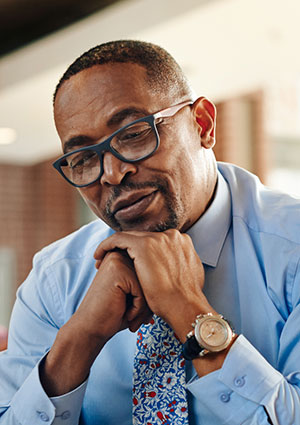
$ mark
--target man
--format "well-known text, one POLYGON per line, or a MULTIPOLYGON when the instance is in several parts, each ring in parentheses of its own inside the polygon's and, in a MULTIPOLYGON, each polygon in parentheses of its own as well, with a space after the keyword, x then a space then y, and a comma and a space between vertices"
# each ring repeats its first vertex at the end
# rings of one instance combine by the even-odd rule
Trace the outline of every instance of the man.
POLYGON ((19 291, 11 321, 8 349, 0 358, 0 424, 36 424, 40 423, 91 424, 300 424, 299 379, 299 356, 300 238, 299 201, 266 189, 248 172, 227 164, 217 164, 212 151, 215 139, 215 106, 204 97, 195 98, 181 70, 167 52, 155 45, 133 41, 116 41, 89 50, 72 64, 62 78, 55 93, 54 112, 56 126, 65 154, 53 164, 69 182, 76 187, 88 205, 100 219, 46 248, 35 257, 33 270, 19 291))

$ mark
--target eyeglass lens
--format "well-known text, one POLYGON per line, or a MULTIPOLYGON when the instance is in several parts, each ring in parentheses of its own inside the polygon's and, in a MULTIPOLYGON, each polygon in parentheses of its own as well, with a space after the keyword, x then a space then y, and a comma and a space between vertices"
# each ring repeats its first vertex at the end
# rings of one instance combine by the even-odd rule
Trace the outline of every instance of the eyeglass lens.
MULTIPOLYGON (((157 145, 157 139, 155 131, 149 123, 145 121, 141 121, 132 125, 117 133, 110 141, 110 147, 122 157, 126 160, 131 161, 135 161, 153 153, 157 145)), ((101 165, 99 156, 95 150, 88 149, 77 152, 70 153, 60 165, 63 173, 70 181, 77 185, 86 185, 96 180, 100 174, 101 165)))

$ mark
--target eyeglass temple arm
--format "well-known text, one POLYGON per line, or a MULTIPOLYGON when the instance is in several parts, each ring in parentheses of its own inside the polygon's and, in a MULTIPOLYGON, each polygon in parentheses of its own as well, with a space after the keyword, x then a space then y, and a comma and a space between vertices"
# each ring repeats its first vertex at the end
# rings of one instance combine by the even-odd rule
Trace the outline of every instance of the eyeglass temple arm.
POLYGON ((189 100, 187 101, 185 101, 173 106, 167 108, 154 114, 154 119, 159 118, 170 117, 174 115, 182 108, 193 103, 195 101, 189 100))

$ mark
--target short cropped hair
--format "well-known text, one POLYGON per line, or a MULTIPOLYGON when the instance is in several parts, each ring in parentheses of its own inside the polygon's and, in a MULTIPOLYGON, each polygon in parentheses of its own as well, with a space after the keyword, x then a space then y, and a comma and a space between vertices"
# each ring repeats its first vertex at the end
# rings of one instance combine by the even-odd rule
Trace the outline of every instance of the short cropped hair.
POLYGON ((55 90, 53 101, 54 103, 58 91, 64 82, 83 70, 96 65, 119 63, 126 63, 137 64, 145 68, 148 82, 151 88, 161 91, 172 92, 175 96, 182 97, 192 97, 192 90, 181 68, 170 54, 165 50, 159 46, 151 43, 134 40, 118 40, 101 44, 92 48, 80 56, 70 65, 61 78, 55 90))

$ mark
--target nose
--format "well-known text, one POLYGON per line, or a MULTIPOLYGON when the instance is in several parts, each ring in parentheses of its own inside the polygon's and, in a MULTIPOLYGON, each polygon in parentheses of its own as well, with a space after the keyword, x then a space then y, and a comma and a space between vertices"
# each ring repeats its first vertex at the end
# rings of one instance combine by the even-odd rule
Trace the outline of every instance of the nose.
POLYGON ((113 185, 117 185, 121 183, 125 176, 127 176, 130 174, 135 174, 137 171, 137 165, 134 163, 130 163, 122 161, 114 156, 111 152, 106 152, 103 157, 103 173, 100 179, 101 184, 113 185))

